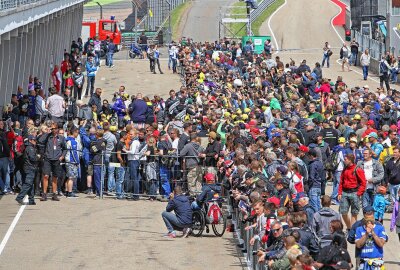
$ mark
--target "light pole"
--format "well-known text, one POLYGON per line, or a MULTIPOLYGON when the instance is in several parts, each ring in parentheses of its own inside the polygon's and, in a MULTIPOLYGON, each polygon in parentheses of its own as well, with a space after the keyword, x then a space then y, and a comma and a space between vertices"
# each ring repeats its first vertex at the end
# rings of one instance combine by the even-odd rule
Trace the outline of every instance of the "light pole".
POLYGON ((137 46, 137 33, 138 35, 137 30, 138 30, 137 27, 137 12, 138 8, 137 4, 133 1, 131 1, 133 5, 134 9, 134 13, 135 27, 135 39, 134 37, 135 46, 137 46))
POLYGON ((169 22, 168 31, 168 44, 170 44, 172 40, 171 22, 171 4, 169 0, 165 0, 165 1, 168 5, 168 24, 169 22))
POLYGON ((100 7, 100 18, 103 19, 103 9, 102 5, 98 2, 95 3, 100 7))
POLYGON ((392 0, 387 0, 387 6, 386 23, 387 28, 386 41, 385 39, 386 45, 386 51, 390 51, 390 43, 391 41, 390 36, 392 31, 391 26, 390 20, 391 20, 392 2, 392 0))

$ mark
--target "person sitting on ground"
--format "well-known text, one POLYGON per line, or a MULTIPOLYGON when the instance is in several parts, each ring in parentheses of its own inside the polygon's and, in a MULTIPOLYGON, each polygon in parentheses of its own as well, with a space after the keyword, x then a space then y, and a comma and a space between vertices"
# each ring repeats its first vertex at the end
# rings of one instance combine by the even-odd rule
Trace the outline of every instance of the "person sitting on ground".
POLYGON ((170 238, 176 238, 175 230, 183 231, 183 237, 185 238, 189 236, 191 232, 192 220, 192 210, 190 202, 188 197, 182 194, 182 189, 180 186, 176 186, 173 193, 171 193, 168 204, 165 211, 162 213, 162 217, 169 232, 163 236, 170 238), (174 210, 175 214, 171 213, 174 210))

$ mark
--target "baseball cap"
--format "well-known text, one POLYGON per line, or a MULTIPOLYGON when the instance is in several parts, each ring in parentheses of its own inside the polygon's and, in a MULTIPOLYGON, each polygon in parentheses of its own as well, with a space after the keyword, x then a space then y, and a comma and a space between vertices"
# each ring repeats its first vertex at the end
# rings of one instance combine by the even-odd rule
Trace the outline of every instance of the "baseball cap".
POLYGON ((367 123, 367 125, 374 125, 374 121, 372 120, 368 120, 367 123))
POLYGON ((370 88, 369 85, 364 85, 363 88, 365 89, 369 89, 370 88))
POLYGON ((295 198, 293 200, 294 203, 296 203, 302 198, 308 197, 307 196, 304 192, 300 192, 298 193, 297 193, 295 198))
POLYGON ((354 138, 350 138, 349 141, 350 142, 358 143, 357 138, 353 137, 354 138))
POLYGON ((374 208, 371 206, 367 206, 363 208, 363 212, 364 214, 367 213, 374 212, 374 208))
POLYGON ((286 175, 288 171, 287 167, 286 167, 282 165, 277 167, 277 171, 279 171, 282 175, 286 175))
POLYGON ((355 114, 353 118, 353 120, 361 120, 361 115, 359 114, 355 114))
POLYGON ((305 125, 308 126, 315 127, 315 123, 312 121, 308 121, 308 123, 307 121, 305 125))
POLYGON ((280 199, 274 196, 275 197, 271 197, 267 199, 267 202, 272 203, 278 208, 280 204, 280 199))
POLYGON ((209 132, 208 136, 215 140, 217 136, 217 135, 214 131, 210 131, 212 132, 209 132))
POLYGON ((338 140, 339 143, 345 143, 346 141, 347 140, 343 137, 340 137, 338 140))
POLYGON ((308 153, 309 152, 309 148, 308 147, 304 145, 300 145, 299 148, 300 151, 306 153, 308 153))
POLYGON ((368 136, 368 138, 373 137, 373 138, 378 139, 378 135, 374 132, 371 132, 368 136))
POLYGON ((211 181, 215 180, 215 175, 212 173, 206 173, 204 177, 205 180, 207 181, 211 181))
POLYGON ((397 131, 398 129, 396 125, 391 125, 390 128, 392 130, 397 131))
POLYGON ((340 270, 344 269, 348 270, 346 269, 351 269, 351 267, 349 263, 345 261, 340 261, 336 263, 336 265, 331 266, 335 269, 340 270))

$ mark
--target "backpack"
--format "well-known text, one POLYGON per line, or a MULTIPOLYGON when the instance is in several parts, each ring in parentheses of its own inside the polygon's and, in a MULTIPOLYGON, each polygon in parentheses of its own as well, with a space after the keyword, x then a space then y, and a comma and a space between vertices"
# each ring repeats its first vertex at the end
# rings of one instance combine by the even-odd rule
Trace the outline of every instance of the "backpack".
POLYGON ((381 60, 380 65, 380 71, 383 73, 388 73, 388 68, 383 60, 382 62, 381 60))
POLYGON ((222 211, 220 207, 216 201, 212 201, 214 202, 208 202, 207 221, 211 224, 219 224, 222 219, 222 211))
POLYGON ((327 54, 329 57, 332 56, 333 53, 332 50, 328 49, 327 52, 327 54))
POLYGON ((335 172, 338 167, 340 163, 339 156, 340 151, 335 151, 329 156, 325 164, 325 169, 328 171, 335 172))
POLYGON ((23 138, 21 135, 17 135, 15 138, 14 142, 12 146, 12 149, 15 155, 15 157, 21 157, 23 154, 25 150, 25 146, 23 138))

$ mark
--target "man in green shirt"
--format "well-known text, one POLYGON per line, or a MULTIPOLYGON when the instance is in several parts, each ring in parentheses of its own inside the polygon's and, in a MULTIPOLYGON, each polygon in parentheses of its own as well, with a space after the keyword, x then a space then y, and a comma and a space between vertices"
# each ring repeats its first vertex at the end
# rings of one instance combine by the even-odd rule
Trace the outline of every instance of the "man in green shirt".
POLYGON ((315 102, 311 102, 309 106, 309 113, 308 117, 309 119, 313 119, 315 118, 319 121, 317 122, 321 122, 323 121, 323 117, 320 113, 316 111, 316 104, 315 102))

